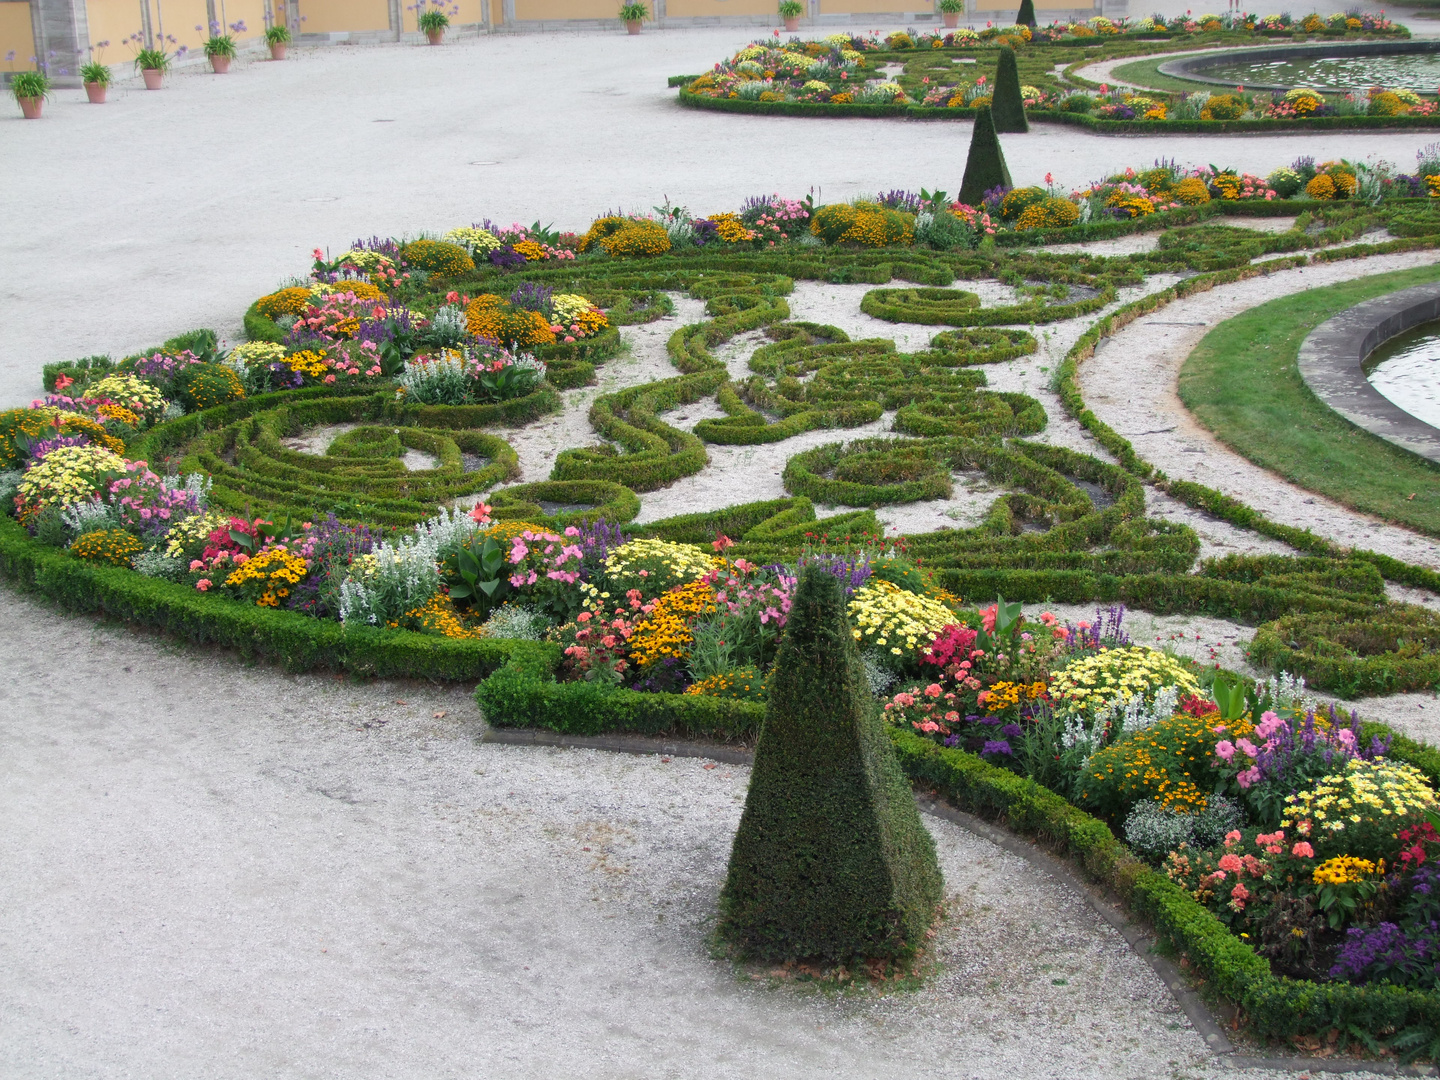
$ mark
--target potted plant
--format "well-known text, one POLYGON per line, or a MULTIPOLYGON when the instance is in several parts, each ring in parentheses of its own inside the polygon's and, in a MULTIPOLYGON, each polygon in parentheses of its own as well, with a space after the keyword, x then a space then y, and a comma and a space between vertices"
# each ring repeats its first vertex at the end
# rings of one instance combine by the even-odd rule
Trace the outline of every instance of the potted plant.
POLYGON ((234 34, 243 33, 245 28, 243 21, 230 25, 228 33, 221 34, 219 24, 211 23, 211 35, 203 47, 206 55, 210 61, 215 74, 226 74, 237 54, 234 34))
POLYGON ((417 22, 418 28, 425 33, 431 46, 439 46, 442 42, 445 30, 450 26, 450 19, 444 11, 435 9, 429 9, 421 12, 418 17, 417 22))
POLYGON ((636 0, 632 0, 621 4, 619 17, 626 27, 627 31, 630 35, 635 35, 640 33, 642 21, 649 17, 649 11, 645 4, 636 0))
POLYGON ((957 27, 960 15, 964 12, 965 5, 963 0, 939 0, 938 6, 942 17, 944 27, 952 29, 957 27))
POLYGON ((785 30, 792 33, 798 30, 800 17, 804 14, 805 6, 802 0, 780 0, 779 7, 779 13, 784 23, 785 30))
POLYGON ((141 73, 147 90, 157 90, 161 88, 164 75, 169 70, 170 59, 163 48, 142 48, 137 51, 135 62, 136 69, 141 73))
POLYGON ((292 36, 287 26, 283 25, 269 26, 265 31, 265 38, 269 47, 272 60, 285 60, 288 45, 292 40, 292 36))
POLYGON ((101 42, 91 48, 91 59, 80 67, 80 75, 90 103, 95 104, 105 103, 107 91, 111 80, 110 67, 94 58, 94 50, 104 48, 109 42, 101 42))
POLYGON ((41 71, 18 72, 12 76, 11 88, 25 119, 40 119, 44 101, 48 96, 50 84, 48 77, 41 71))

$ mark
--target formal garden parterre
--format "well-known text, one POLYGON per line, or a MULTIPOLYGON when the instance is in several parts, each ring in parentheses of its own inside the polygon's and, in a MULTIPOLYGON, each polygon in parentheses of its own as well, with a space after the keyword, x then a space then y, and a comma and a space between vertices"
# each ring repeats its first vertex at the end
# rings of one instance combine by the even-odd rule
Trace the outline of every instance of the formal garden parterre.
POLYGON ((1426 127, 1440 126, 1434 91, 1419 93, 1409 87, 1376 85, 1346 92, 1302 86, 1276 91, 1191 84, 1189 89, 1168 90, 1093 82, 1082 74, 1086 65, 1129 58, 1164 58, 1165 54, 1225 46, 1253 46, 1275 41, 1383 41, 1409 38, 1405 28, 1377 16, 1348 14, 1260 17, 1228 14, 1173 19, 1109 20, 1101 15, 1079 24, 991 26, 914 34, 900 30, 886 37, 836 34, 820 39, 759 39, 699 75, 672 76, 680 105, 765 116, 889 116, 919 120, 972 119, 981 108, 1015 115, 1015 125, 1000 130, 1025 131, 1025 119, 1070 125, 1108 134, 1177 132, 1212 133, 1426 127))
MULTIPOLYGON (((65 603, 286 665, 480 681, 476 695, 489 723, 586 734, 622 731, 753 742, 777 693, 795 741, 809 692, 783 663, 797 606, 816 614, 806 628, 861 727, 873 708, 909 778, 1066 851, 1152 923, 1262 1037, 1291 1038, 1336 1030, 1351 1045, 1433 1058, 1440 1029, 1440 936, 1432 901, 1440 753, 1315 701, 1307 687, 1353 695, 1434 687, 1440 662, 1440 620, 1423 608, 1386 600, 1386 581, 1440 592, 1436 572, 1369 551, 1345 550, 1209 489, 1162 476, 1084 406, 1074 373, 1102 334, 1175 298, 1247 275, 1440 243, 1440 212, 1395 183, 1346 199, 1265 196, 1239 172, 1159 167, 1112 176, 1073 199, 1041 188, 998 190, 977 206, 908 191, 826 206, 773 196, 701 217, 668 203, 647 214, 601 216, 583 236, 484 222, 435 237, 363 240, 250 305, 245 342, 227 350, 203 329, 119 360, 96 356, 45 368, 46 397, 0 416, 8 518, 0 524, 0 565, 9 579, 65 603), (667 317, 679 292, 705 302, 707 319, 675 329, 666 346, 675 376, 599 393, 588 411, 598 442, 561 448, 548 481, 520 484, 508 431, 554 412, 625 347, 619 328, 667 317), (782 497, 635 524, 645 498, 707 468, 708 446, 776 444, 810 431, 836 431, 836 440, 789 456, 782 497), (1259 682, 1129 642, 1121 605, 1157 612, 1202 612, 1258 625, 1254 656, 1274 672, 1259 682), (1037 441, 1050 418, 1033 395, 990 390, 985 370, 1035 353, 1040 327, 1102 313, 1069 352, 1055 383, 1065 406, 1104 446, 1106 458, 1037 441), (924 350, 789 317, 795 281, 868 284, 861 308, 874 319, 936 328, 924 350), (876 508, 944 497, 958 472, 982 474, 1003 491, 976 527, 884 537, 876 508), (1146 513, 1146 485, 1290 545, 1298 554, 1199 559, 1195 531, 1146 513), (1143 230, 1161 234, 1152 250, 1121 257, 1045 252, 1044 243, 1091 240, 1143 230), (1019 602, 1098 603, 1113 610, 1091 622, 1023 617, 1019 602), (745 332, 765 335, 738 378, 716 351, 745 332), (683 429, 665 415, 703 398, 720 414, 683 429), (1114 309, 1118 293, 1160 273, 1178 282, 1114 309), (1296 215, 1294 227, 1270 234, 1242 227, 1248 216, 1296 215), (889 415, 891 435, 843 438, 889 415), (965 282, 999 286, 1007 299, 986 303, 965 282), (1162 195, 1190 182, 1206 199, 1162 195)), ((935 894, 924 869, 886 894, 908 928, 889 955, 912 954, 935 894)), ((754 899, 732 878, 731 918, 754 899)))

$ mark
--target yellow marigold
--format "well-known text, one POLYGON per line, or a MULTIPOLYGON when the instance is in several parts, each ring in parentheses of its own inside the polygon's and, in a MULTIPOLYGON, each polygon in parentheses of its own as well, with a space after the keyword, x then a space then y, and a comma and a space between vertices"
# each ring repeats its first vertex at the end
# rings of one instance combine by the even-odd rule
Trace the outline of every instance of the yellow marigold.
POLYGON ((70 551, 76 556, 87 560, 107 563, 118 566, 129 566, 133 557, 143 551, 143 543, 123 529, 113 528, 85 533, 76 539, 70 546, 70 551))
POLYGON ((1079 207, 1067 199, 1059 198, 1046 198, 1040 202, 1029 205, 1020 213, 1015 226, 1017 231, 1041 228, 1067 228, 1076 224, 1079 219, 1079 207))
POLYGON ((1175 185, 1174 198, 1185 205, 1198 205, 1209 202, 1211 198, 1207 185, 1201 178, 1192 176, 1181 180, 1175 185))
POLYGON ((408 612, 400 620, 386 624, 392 629, 400 628, 437 634, 451 638, 472 640, 485 636, 483 625, 467 626, 448 596, 437 594, 423 605, 408 612))
POLYGON ((141 423, 141 418, 133 411, 120 405, 112 403, 106 403, 99 406, 96 411, 100 416, 138 428, 141 423))
POLYGON ((764 701, 768 695, 769 683, 769 674, 763 675, 754 666, 747 666, 736 670, 709 676, 696 682, 685 690, 687 695, 706 696, 755 701, 764 701))
POLYGON ((304 313, 311 298, 309 287, 295 286, 285 288, 261 298, 256 303, 257 312, 268 318, 275 319, 288 315, 299 316, 304 313))
POLYGON ((367 281, 355 280, 344 280, 334 283, 318 283, 310 288, 311 298, 320 299, 331 294, 352 293, 357 300, 379 302, 386 300, 386 294, 375 285, 367 281))
POLYGON ((750 229, 739 219, 738 215, 732 212, 710 215, 709 220, 716 224, 718 238, 727 243, 738 243, 752 241, 758 238, 758 234, 750 229))
POLYGON ((695 617, 715 611, 713 586, 701 581, 695 581, 677 587, 661 595, 655 602, 650 613, 635 628, 629 642, 633 659, 640 666, 647 666, 667 657, 684 659, 693 641, 691 626, 695 617))
POLYGON ((830 103, 835 104, 846 104, 853 103, 854 97, 849 91, 833 94, 830 99, 830 103))
POLYGON ((1318 200, 1333 200, 1336 196, 1336 186, 1334 181, 1328 174, 1318 174, 1306 184, 1306 193, 1310 198, 1318 200))
POLYGON ((91 419, 77 414, 62 414, 61 428, 62 434, 75 435, 84 435, 94 444, 118 454, 125 453, 125 444, 123 440, 108 433, 102 425, 91 419))
POLYGON ((1440 198, 1440 175, 1430 175, 1425 177, 1425 181, 1429 197, 1434 198, 1440 198))
POLYGON ((598 242, 611 255, 617 257, 653 257, 667 253, 671 248, 671 241, 667 230, 656 221, 633 221, 598 242))
POLYGON ((1338 198, 1347 198, 1354 195, 1358 189, 1358 182, 1355 176, 1347 172, 1341 171, 1336 171, 1329 174, 1333 180, 1338 198))
POLYGON ((529 240, 523 240, 512 245, 514 251, 523 256, 528 261, 542 261, 549 259, 549 254, 542 245, 537 242, 529 240))
POLYGON ((519 536, 528 531, 534 533, 541 533, 548 532, 550 527, 523 521, 502 521, 490 526, 483 530, 484 536, 494 539, 503 545, 508 543, 513 537, 519 536))
POLYGON ((455 276, 473 271, 475 263, 463 246, 442 241, 421 239, 406 244, 401 250, 401 256, 408 264, 426 272, 444 276, 455 276))
POLYGON ((304 558, 281 547, 262 552, 248 559, 242 566, 230 573, 223 583, 226 588, 238 588, 250 585, 260 585, 261 591, 255 602, 257 606, 278 607, 283 599, 289 595, 293 587, 303 581, 308 571, 308 564, 304 558))

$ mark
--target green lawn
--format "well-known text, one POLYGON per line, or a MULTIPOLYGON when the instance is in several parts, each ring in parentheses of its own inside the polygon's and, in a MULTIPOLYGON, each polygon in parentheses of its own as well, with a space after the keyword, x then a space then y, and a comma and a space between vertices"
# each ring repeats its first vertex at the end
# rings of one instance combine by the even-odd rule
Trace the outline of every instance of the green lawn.
POLYGON ((1297 368, 1298 349, 1311 329, 1348 307, 1383 294, 1440 279, 1440 266, 1375 276, 1271 301, 1212 329, 1186 360, 1179 377, 1179 396, 1192 413, 1225 444, 1252 461, 1302 487, 1346 505, 1433 536, 1440 536, 1440 467, 1357 428, 1324 405, 1305 387, 1297 368))
MULTIPOLYGON (((1223 92, 1225 88, 1209 84, 1172 77, 1158 72, 1159 65, 1173 59, 1173 55, 1161 55, 1118 66, 1112 72, 1113 78, 1128 83, 1159 90, 1190 93, 1201 91, 1223 92)), ((1086 77, 1082 68, 1080 75, 1086 77)))

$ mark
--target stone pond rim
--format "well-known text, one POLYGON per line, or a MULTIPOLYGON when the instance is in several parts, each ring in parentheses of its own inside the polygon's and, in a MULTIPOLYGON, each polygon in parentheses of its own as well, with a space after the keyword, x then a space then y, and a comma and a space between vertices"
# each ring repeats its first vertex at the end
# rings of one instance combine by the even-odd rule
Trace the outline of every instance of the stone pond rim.
MULTIPOLYGON (((1440 41, 1389 41, 1271 46, 1234 50, 1219 50, 1181 57, 1161 64, 1156 68, 1160 74, 1201 83, 1230 87, 1238 84, 1233 78, 1219 78, 1202 73, 1221 64, 1239 61, 1257 61, 1267 63, 1278 61, 1313 58, 1341 59, 1355 57, 1440 53, 1440 41)), ((1250 90, 1272 91, 1293 89, 1292 84, 1271 84, 1245 81, 1239 84, 1250 90)))
POLYGON ((1329 408, 1373 435, 1440 464, 1440 431, 1405 411, 1378 392, 1364 374, 1363 365, 1367 357, 1384 342, 1419 325, 1440 319, 1440 284, 1431 283, 1395 292, 1351 307, 1318 326, 1302 343, 1297 359, 1299 372, 1307 387, 1329 408))

